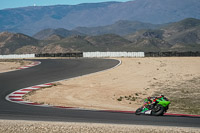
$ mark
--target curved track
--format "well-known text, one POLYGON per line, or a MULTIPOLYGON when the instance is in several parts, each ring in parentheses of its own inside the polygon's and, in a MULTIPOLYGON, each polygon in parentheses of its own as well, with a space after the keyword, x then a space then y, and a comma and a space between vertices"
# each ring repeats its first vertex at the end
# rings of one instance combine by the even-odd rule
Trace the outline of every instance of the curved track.
POLYGON ((49 108, 33 106, 29 106, 20 104, 12 103, 5 100, 6 95, 16 90, 27 87, 39 84, 61 80, 95 72, 107 69, 112 67, 120 63, 116 60, 94 59, 70 59, 66 60, 38 60, 43 63, 41 65, 19 71, 9 72, 0 74, 0 119, 27 120, 55 121, 62 121, 85 122, 108 123, 131 124, 154 125, 174 126, 195 127, 200 127, 200 118, 196 117, 188 117, 166 116, 159 117, 149 116, 135 116, 134 114, 128 113, 113 112, 99 111, 79 110, 67 109, 49 108))

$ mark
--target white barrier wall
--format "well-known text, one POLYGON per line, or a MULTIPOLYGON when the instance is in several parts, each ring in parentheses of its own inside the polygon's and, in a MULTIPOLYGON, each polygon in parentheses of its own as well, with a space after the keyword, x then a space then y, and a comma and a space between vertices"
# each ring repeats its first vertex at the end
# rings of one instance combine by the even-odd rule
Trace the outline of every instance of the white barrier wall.
MULTIPOLYGON (((143 52, 83 52, 83 57, 90 58, 94 58, 94 57, 98 58, 101 57, 99 58, 110 57, 132 57, 136 58, 145 57, 145 53, 143 52)), ((0 59, 8 59, 23 58, 35 58, 35 54, 23 54, 17 55, 19 54, 15 54, 11 55, 0 55, 0 59)))
POLYGON ((87 58, 96 57, 134 57, 136 58, 139 57, 137 58, 141 57, 145 57, 145 53, 143 52, 83 52, 83 57, 89 57, 87 58))
POLYGON ((35 58, 35 54, 19 54, 21 55, 17 54, 12 54, 14 55, 0 55, 0 59, 9 59, 22 58, 35 58))

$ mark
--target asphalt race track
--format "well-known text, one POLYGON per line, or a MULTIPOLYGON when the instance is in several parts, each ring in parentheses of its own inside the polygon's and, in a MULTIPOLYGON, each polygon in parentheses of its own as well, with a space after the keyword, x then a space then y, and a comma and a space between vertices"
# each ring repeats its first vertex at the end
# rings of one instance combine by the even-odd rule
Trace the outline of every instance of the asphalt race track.
POLYGON ((23 88, 45 83, 61 80, 91 73, 107 69, 116 65, 120 62, 116 60, 96 59, 70 59, 66 60, 64 59, 56 60, 52 59, 52 60, 46 59, 48 60, 36 60, 43 63, 39 65, 31 68, 10 72, 4 73, 0 73, 0 119, 19 120, 28 120, 51 121, 55 121, 78 122, 84 122, 107 123, 123 124, 152 125, 177 126, 188 127, 200 127, 200 117, 161 116, 157 117, 153 116, 137 116, 131 113, 110 112, 104 111, 99 111, 79 110, 69 109, 49 108, 43 107, 31 106, 20 104, 13 103, 5 100, 5 96, 16 90, 23 88))

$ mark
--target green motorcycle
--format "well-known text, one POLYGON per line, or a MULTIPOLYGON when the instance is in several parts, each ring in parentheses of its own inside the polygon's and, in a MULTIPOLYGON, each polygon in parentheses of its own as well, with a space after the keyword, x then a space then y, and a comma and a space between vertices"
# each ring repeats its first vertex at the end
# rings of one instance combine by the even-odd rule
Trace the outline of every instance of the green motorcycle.
POLYGON ((138 115, 144 114, 145 115, 149 115, 160 116, 167 112, 167 111, 169 107, 170 101, 163 95, 162 95, 158 97, 149 97, 145 99, 144 104, 144 105, 136 110, 135 114, 138 115))

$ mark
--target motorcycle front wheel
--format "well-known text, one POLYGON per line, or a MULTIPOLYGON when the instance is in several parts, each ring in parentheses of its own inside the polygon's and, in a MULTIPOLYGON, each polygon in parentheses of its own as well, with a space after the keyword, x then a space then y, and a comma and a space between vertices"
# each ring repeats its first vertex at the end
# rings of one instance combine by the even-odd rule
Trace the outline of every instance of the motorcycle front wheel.
POLYGON ((165 110, 165 108, 161 105, 155 105, 153 109, 152 110, 152 115, 156 116, 160 116, 164 114, 165 110))
POLYGON ((135 113, 136 115, 140 115, 143 108, 141 107, 142 108, 138 108, 135 113))

